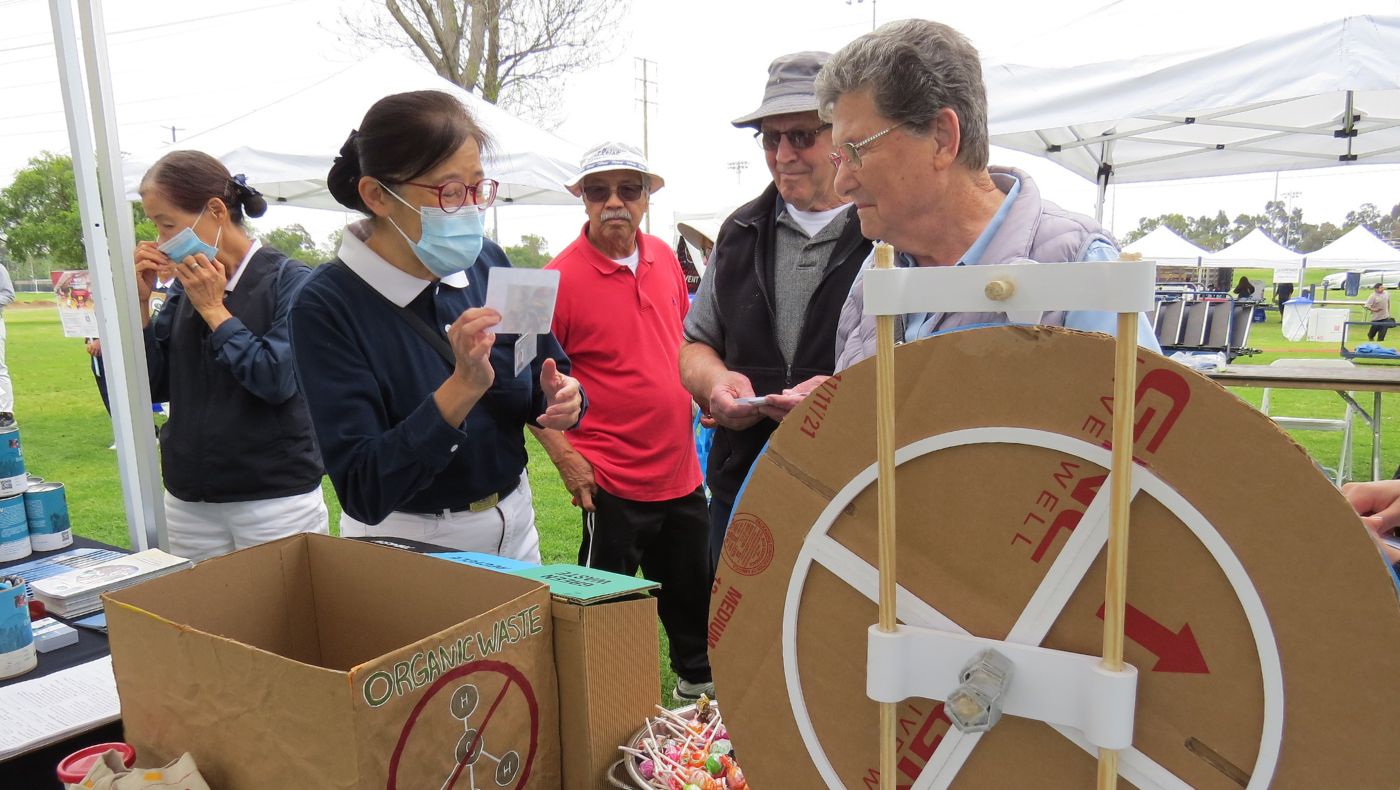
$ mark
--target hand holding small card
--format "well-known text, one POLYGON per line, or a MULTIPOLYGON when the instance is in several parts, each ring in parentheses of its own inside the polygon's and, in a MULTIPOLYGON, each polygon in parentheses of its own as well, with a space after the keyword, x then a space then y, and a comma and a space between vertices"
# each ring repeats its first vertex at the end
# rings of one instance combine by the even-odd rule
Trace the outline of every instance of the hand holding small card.
POLYGON ((497 310, 503 318, 492 330, 499 334, 542 334, 550 332, 559 283, 559 272, 550 270, 522 269, 499 267, 490 269, 485 306, 497 310))

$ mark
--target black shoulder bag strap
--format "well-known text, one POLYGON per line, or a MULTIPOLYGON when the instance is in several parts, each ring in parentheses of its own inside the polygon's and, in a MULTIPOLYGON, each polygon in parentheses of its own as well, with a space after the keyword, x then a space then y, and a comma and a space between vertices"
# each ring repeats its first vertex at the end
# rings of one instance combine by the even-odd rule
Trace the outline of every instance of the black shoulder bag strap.
POLYGON ((422 318, 405 307, 395 304, 357 274, 352 268, 340 261, 335 261, 325 265, 338 267, 351 274, 360 285, 381 300, 390 310, 395 312, 441 356, 452 367, 456 367, 456 357, 450 344, 445 336, 422 320, 422 318))

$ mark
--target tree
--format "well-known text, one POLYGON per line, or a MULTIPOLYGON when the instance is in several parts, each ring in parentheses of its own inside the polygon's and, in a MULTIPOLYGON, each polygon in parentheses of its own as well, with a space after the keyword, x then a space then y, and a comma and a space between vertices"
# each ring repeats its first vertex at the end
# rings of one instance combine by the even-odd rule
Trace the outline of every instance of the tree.
MULTIPOLYGON (((72 161, 69 156, 44 152, 30 159, 26 167, 17 172, 12 183, 0 193, 0 233, 11 260, 27 267, 28 278, 46 277, 51 266, 67 269, 87 267, 72 161)), ((132 214, 137 240, 154 240, 157 231, 139 204, 132 204, 132 214)))
POLYGON ((1400 215, 1400 205, 1394 206, 1389 213, 1381 213, 1375 204, 1369 203, 1364 203, 1357 209, 1347 214, 1343 225, 1348 230, 1358 225, 1366 227, 1381 238, 1386 238, 1392 235, 1393 230, 1400 230, 1395 224, 1397 215, 1400 215))
POLYGON ((1193 243, 1205 249, 1216 250, 1223 248, 1230 228, 1230 223, 1226 214, 1223 210, 1218 212, 1213 216, 1207 215, 1191 218, 1188 223, 1188 229, 1185 237, 1193 243))
POLYGON ((541 120, 553 119, 565 76, 611 59, 618 38, 614 31, 627 10, 626 0, 384 0, 384 8, 371 11, 368 18, 342 17, 352 36, 375 43, 412 47, 443 77, 491 103, 500 103, 541 120))
POLYGON ((1129 244, 1146 235, 1160 226, 1165 226, 1179 235, 1185 236, 1188 231, 1188 221, 1182 214, 1164 214, 1154 218, 1142 218, 1138 228, 1130 232, 1123 237, 1123 244, 1129 244))
POLYGON ((325 262, 335 255, 333 251, 329 253, 319 249, 307 230, 299 223, 286 226, 278 227, 260 234, 259 238, 264 244, 281 252, 289 257, 314 266, 325 262))
POLYGON ((1316 251, 1341 236, 1343 231, 1331 222, 1324 222, 1319 225, 1303 225, 1306 230, 1296 248, 1297 251, 1306 253, 1316 251))
POLYGON ((547 249, 547 240, 543 237, 532 234, 524 234, 521 238, 521 245, 503 247, 513 266, 521 268, 543 268, 553 258, 547 249))

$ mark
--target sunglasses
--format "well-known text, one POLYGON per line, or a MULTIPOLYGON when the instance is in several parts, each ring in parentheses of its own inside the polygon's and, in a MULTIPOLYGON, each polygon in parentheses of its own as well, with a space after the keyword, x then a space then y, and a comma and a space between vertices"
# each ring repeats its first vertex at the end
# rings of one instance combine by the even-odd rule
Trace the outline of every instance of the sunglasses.
POLYGON ((796 150, 805 150, 813 146, 822 131, 831 128, 831 124, 824 124, 814 129, 806 130, 772 131, 761 131, 755 132, 755 137, 763 149, 769 151, 778 151, 782 138, 786 136, 791 147, 796 150))
POLYGON ((622 201, 629 203, 639 201, 644 193, 644 187, 640 184, 622 184, 617 186, 615 190, 612 186, 595 184, 582 187, 583 197, 590 203, 605 203, 615 191, 622 201))

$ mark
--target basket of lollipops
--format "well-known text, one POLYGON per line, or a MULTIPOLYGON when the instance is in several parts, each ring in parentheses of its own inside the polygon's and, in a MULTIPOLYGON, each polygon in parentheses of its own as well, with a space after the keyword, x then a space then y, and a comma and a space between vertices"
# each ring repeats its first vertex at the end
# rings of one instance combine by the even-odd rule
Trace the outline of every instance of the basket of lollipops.
POLYGON ((658 715, 649 719, 621 750, 625 756, 614 765, 609 777, 611 786, 631 790, 748 790, 748 785, 734 755, 717 703, 702 696, 696 705, 672 711, 657 705, 658 715))

